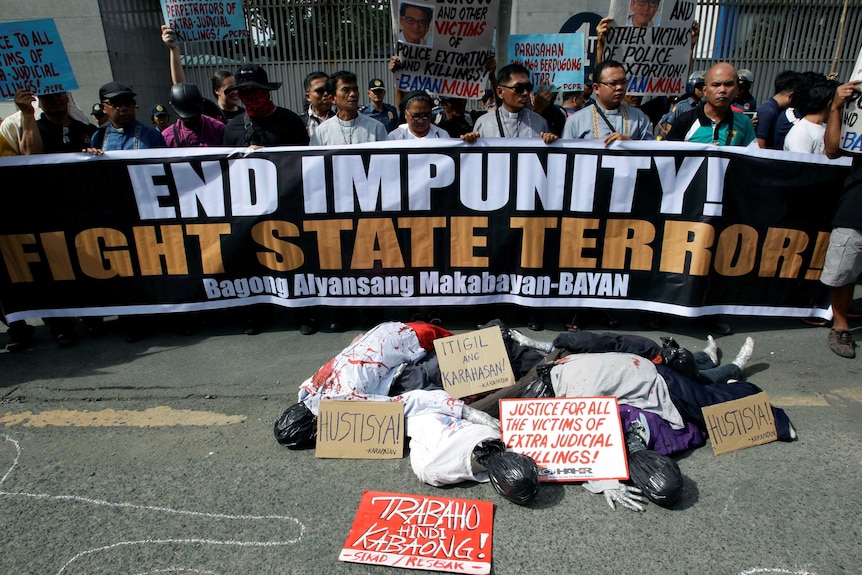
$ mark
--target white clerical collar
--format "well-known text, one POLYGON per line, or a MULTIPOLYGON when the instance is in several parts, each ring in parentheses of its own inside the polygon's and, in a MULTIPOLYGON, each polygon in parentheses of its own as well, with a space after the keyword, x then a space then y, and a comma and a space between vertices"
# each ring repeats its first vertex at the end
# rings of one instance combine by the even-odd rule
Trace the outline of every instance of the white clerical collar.
POLYGON ((516 119, 518 119, 523 109, 517 112, 511 112, 509 111, 503 107, 500 108, 501 114, 505 117, 515 120, 516 119))
POLYGON ((595 105, 597 106, 608 115, 615 115, 620 113, 620 110, 623 104, 621 103, 617 108, 611 109, 607 109, 603 106, 597 101, 595 105))

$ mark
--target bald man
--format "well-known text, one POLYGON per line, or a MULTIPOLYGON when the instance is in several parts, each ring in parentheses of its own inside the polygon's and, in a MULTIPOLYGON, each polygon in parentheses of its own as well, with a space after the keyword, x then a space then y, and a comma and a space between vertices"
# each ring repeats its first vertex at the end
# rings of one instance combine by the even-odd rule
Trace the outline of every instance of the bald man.
POLYGON ((700 106, 683 114, 677 118, 666 138, 667 140, 705 143, 722 146, 748 146, 755 142, 755 134, 753 126, 749 118, 743 114, 732 110, 731 105, 737 93, 738 76, 735 68, 729 63, 723 62, 715 65, 707 71, 703 90, 705 102, 700 106))

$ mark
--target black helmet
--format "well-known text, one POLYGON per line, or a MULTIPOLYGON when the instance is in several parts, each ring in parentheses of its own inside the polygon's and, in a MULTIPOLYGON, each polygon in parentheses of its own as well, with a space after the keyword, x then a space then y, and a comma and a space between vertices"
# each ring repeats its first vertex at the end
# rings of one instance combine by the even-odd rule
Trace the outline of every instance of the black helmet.
POLYGON ((171 92, 170 103, 180 118, 187 119, 197 117, 202 114, 204 99, 196 86, 192 84, 182 83, 172 85, 171 92))

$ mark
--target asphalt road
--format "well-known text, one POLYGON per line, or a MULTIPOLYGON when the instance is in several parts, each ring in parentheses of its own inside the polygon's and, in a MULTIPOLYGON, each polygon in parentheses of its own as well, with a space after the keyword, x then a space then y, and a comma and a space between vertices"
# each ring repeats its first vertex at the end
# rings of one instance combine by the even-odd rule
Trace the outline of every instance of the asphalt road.
MULTIPOLYGON (((811 328, 793 319, 731 318, 735 334, 718 339, 728 362, 749 334, 757 343, 746 378, 765 389, 775 405, 786 408, 800 436, 795 443, 773 443, 716 457, 708 445, 678 460, 686 479, 684 499, 672 510, 650 505, 644 513, 608 509, 604 499, 575 485, 543 485, 535 502, 522 508, 501 499, 489 485, 468 484, 440 490, 423 484, 413 475, 408 461, 316 460, 312 451, 286 451, 273 440, 272 423, 296 398, 298 384, 345 346, 358 331, 299 336, 287 312, 279 312, 271 330, 250 338, 225 314, 215 314, 198 334, 186 337, 168 329, 135 344, 126 344, 113 320, 102 337, 84 337, 76 347, 59 350, 41 325, 37 346, 21 353, 0 355, 0 571, 6 575, 199 573, 210 574, 395 574, 394 568, 339 562, 337 558, 365 489, 489 500, 495 504, 492 573, 752 575, 756 574, 831 575, 860 573, 862 530, 858 521, 862 488, 862 358, 843 360, 827 350, 825 328, 811 328)), ((701 350, 707 333, 692 320, 674 319, 660 332, 642 331, 635 316, 622 315, 622 331, 650 336, 673 334, 683 345, 701 350)), ((547 311, 548 330, 530 334, 549 341, 568 317, 547 311)), ((444 324, 457 332, 471 329, 467 321, 444 324)))

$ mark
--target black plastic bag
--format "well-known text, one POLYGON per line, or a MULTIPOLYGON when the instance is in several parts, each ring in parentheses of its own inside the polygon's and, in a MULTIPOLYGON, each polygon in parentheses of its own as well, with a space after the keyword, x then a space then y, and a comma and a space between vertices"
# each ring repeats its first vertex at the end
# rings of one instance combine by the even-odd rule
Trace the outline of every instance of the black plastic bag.
POLYGON ((527 385, 521 395, 524 398, 551 398, 556 396, 550 379, 550 371, 554 364, 551 363, 537 365, 537 375, 535 379, 527 385))
POLYGON ((669 457, 646 448, 642 438, 631 430, 626 435, 626 442, 630 479, 643 493, 649 500, 658 505, 665 507, 673 506, 681 496, 683 488, 683 479, 682 474, 676 462, 669 457))
POLYGON ((489 474, 491 484, 497 492, 507 500, 520 505, 526 505, 535 497, 539 486, 538 468, 534 460, 528 456, 506 450, 505 444, 499 440, 487 440, 474 447, 474 454, 478 463, 486 468, 489 474))
POLYGON ((302 402, 298 402, 286 410, 277 420, 274 425, 274 433, 278 443, 285 446, 289 449, 295 450, 313 448, 316 443, 316 437, 317 417, 302 402))
POLYGON ((680 347, 676 341, 671 337, 662 337, 662 348, 661 352, 663 364, 673 369, 684 376, 694 380, 697 376, 698 368, 693 355, 688 349, 680 347))

